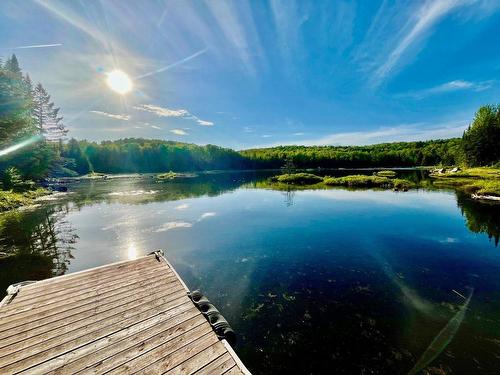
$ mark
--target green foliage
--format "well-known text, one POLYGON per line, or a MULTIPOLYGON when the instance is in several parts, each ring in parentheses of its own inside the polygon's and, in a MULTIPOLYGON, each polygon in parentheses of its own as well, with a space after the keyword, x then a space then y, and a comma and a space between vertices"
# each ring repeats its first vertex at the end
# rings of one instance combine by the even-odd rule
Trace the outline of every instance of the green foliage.
POLYGON ((13 55, 0 69, 0 149, 5 149, 29 140, 33 141, 29 145, 8 153, 0 157, 0 172, 10 167, 16 167, 24 179, 39 179, 46 176, 53 161, 57 158, 58 150, 52 145, 48 145, 43 139, 33 119, 34 102, 31 90, 32 86, 29 76, 23 77, 17 58, 13 55))
POLYGON ((396 176, 396 172, 389 170, 382 170, 384 171, 380 171, 376 172, 376 175, 379 176, 383 177, 394 178, 396 176))
POLYGON ((323 178, 319 176, 313 174, 307 173, 294 173, 292 174, 285 174, 273 177, 272 180, 276 182, 287 184, 308 185, 316 184, 322 182, 323 178))
POLYGON ((27 180, 23 180, 21 175, 19 171, 14 167, 9 167, 3 171, 1 175, 2 179, 2 185, 3 189, 9 190, 20 191, 25 191, 34 188, 34 182, 27 180))
POLYGON ((74 158, 80 174, 90 170, 103 173, 130 173, 144 172, 157 173, 169 171, 175 172, 209 170, 245 169, 250 167, 250 163, 236 151, 211 145, 204 146, 170 141, 128 138, 115 141, 104 141, 100 143, 83 141, 70 140, 68 144, 63 147, 62 155, 69 158, 74 158))
POLYGON ((283 174, 294 174, 296 169, 292 159, 291 158, 287 158, 285 161, 285 163, 281 168, 283 174))
POLYGON ((500 161, 500 105, 495 106, 491 105, 487 105, 480 108, 476 113, 473 122, 463 134, 462 142, 462 146, 466 164, 470 166, 485 166, 494 164, 500 161))
POLYGON ((327 185, 336 186, 359 187, 368 187, 393 188, 396 190, 407 190, 416 186, 414 183, 410 181, 402 179, 393 179, 391 178, 373 175, 374 176, 358 175, 348 175, 350 176, 338 177, 325 177, 324 182, 327 185))
POLYGON ((324 181, 326 185, 338 186, 359 187, 391 187, 392 185, 391 180, 386 177, 375 176, 359 175, 348 175, 350 176, 338 177, 325 177, 324 181))
POLYGON ((19 186, 22 184, 22 180, 21 176, 18 171, 15 167, 8 167, 2 174, 2 185, 4 189, 9 190, 14 189, 14 188, 19 186))
POLYGON ((27 205, 32 204, 34 199, 47 194, 47 190, 43 189, 36 189, 38 190, 33 190, 22 193, 10 191, 6 191, 0 190, 0 212, 11 210, 19 207, 27 205))
POLYGON ((471 168, 455 173, 434 174, 430 176, 434 179, 434 185, 440 187, 455 187, 470 193, 474 193, 480 195, 485 195, 500 196, 500 169, 492 168, 483 167, 479 168, 471 168))
POLYGON ((253 168, 280 168, 286 160, 291 160, 297 168, 348 168, 379 167, 383 166, 402 167, 427 166, 440 164, 449 165, 457 164, 460 160, 460 139, 454 139, 419 142, 402 142, 388 143, 366 146, 282 146, 270 148, 242 150, 240 153, 251 161, 253 168))

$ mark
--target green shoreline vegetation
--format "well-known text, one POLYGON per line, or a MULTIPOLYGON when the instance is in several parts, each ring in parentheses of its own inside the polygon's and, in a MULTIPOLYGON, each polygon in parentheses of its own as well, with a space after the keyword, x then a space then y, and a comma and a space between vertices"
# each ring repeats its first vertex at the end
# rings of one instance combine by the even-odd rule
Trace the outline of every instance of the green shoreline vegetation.
MULTIPOLYGON (((353 188, 374 188, 393 189, 399 191, 406 191, 412 188, 416 187, 415 183, 407 180, 376 175, 351 175, 340 177, 332 177, 328 176, 324 177, 309 173, 286 173, 281 175, 275 176, 269 179, 269 186, 273 187, 273 184, 281 184, 293 186, 325 187, 334 186, 341 186, 353 188)), ((390 174, 391 176, 395 176, 395 172, 390 174)))
POLYGON ((245 170, 282 169, 283 175, 270 182, 276 185, 312 186, 325 187, 332 186, 389 188, 397 190, 407 190, 416 186, 413 182, 399 179, 393 170, 381 170, 370 176, 358 175, 339 177, 322 177, 309 173, 295 173, 295 169, 386 168, 436 166, 461 166, 463 171, 432 174, 433 186, 455 187, 480 197, 500 197, 500 184, 497 171, 500 166, 500 106, 488 105, 479 108, 471 124, 461 138, 408 142, 398 142, 361 146, 281 146, 237 151, 213 145, 200 145, 164 140, 129 138, 112 141, 93 142, 73 139, 66 141, 67 130, 63 123, 63 119, 47 91, 40 83, 35 85, 27 74, 22 73, 17 57, 13 55, 4 62, 0 61, 0 148, 3 152, 0 156, 1 201, 0 211, 32 203, 32 198, 42 194, 39 185, 50 185, 46 178, 79 177, 85 179, 106 179, 109 174, 127 174, 158 173, 157 182, 192 176, 195 172, 213 170, 245 170))

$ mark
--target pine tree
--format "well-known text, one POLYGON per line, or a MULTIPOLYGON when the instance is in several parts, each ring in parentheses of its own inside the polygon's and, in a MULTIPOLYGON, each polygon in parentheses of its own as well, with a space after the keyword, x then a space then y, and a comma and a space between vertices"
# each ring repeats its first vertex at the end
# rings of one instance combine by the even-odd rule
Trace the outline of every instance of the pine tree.
POLYGON ((16 77, 20 79, 21 77, 22 79, 22 74, 17 58, 15 54, 14 54, 5 62, 4 69, 10 72, 16 77))
POLYGON ((50 96, 41 83, 38 83, 33 90, 33 106, 32 115, 39 133, 48 141, 52 142, 56 142, 65 137, 67 130, 62 122, 63 118, 58 116, 60 108, 56 108, 53 102, 50 101, 50 96))

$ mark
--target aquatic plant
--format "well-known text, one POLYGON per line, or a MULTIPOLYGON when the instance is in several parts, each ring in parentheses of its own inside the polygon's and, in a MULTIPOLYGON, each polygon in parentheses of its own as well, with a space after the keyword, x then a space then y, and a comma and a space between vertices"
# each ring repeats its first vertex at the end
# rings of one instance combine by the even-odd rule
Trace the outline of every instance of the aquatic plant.
POLYGON ((396 172, 389 170, 383 170, 375 173, 378 176, 383 177, 394 178, 396 176, 396 172))
POLYGON ((323 181, 322 177, 313 174, 307 173, 294 173, 292 174, 283 174, 272 178, 272 181, 282 183, 289 184, 306 185, 310 185, 319 183, 323 181))

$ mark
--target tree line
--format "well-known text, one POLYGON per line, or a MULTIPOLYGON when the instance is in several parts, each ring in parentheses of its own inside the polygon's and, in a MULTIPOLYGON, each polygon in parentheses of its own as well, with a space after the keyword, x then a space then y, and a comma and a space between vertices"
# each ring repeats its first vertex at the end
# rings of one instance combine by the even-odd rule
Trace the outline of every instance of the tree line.
POLYGON ((41 83, 34 84, 28 74, 23 74, 16 56, 12 55, 3 63, 0 59, 0 167, 4 188, 10 188, 13 183, 26 179, 38 180, 49 175, 54 176, 84 174, 90 172, 115 173, 142 172, 190 171, 217 169, 226 170, 281 168, 288 163, 298 168, 335 168, 406 167, 440 165, 455 165, 482 166, 500 163, 500 106, 484 106, 480 108, 462 138, 416 142, 399 142, 362 146, 284 146, 237 151, 212 145, 202 146, 179 142, 161 140, 130 138, 113 141, 93 142, 72 139, 66 141, 67 130, 59 109, 52 101, 50 95, 41 83))
POLYGON ((405 142, 391 143, 368 146, 337 147, 333 146, 284 146, 269 148, 245 150, 240 152, 212 145, 200 146, 192 144, 159 140, 129 138, 115 141, 91 142, 71 139, 63 147, 61 155, 73 163, 67 166, 82 175, 91 171, 105 173, 145 172, 194 171, 216 169, 228 170, 280 168, 285 164, 292 162, 295 168, 331 168, 394 167, 407 167, 443 164, 452 165, 457 163, 457 151, 460 147, 460 139, 455 139, 420 142, 405 142))

